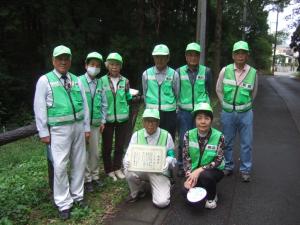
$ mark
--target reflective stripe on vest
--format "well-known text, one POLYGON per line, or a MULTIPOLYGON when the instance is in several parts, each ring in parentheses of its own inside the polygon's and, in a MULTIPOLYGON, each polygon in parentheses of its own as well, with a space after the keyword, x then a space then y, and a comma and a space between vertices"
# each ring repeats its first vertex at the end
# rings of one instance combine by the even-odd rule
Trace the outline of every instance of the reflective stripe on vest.
POLYGON ((146 108, 157 109, 164 111, 172 111, 176 110, 176 98, 174 93, 173 92, 173 83, 174 75, 175 71, 172 68, 168 67, 167 68, 165 80, 159 85, 156 79, 154 67, 152 67, 146 70, 147 78, 147 91, 145 95, 146 108))
MULTIPOLYGON (((200 156, 200 149, 198 141, 198 129, 196 128, 189 131, 188 132, 188 136, 189 140, 188 145, 188 152, 191 159, 192 167, 192 171, 202 166, 208 165, 209 164, 214 161, 217 156, 217 149, 222 133, 219 131, 213 128, 211 128, 211 134, 207 144, 204 149, 203 154, 204 155, 200 156), (200 159, 201 157, 201 162, 199 163, 200 159)), ((223 159, 221 164, 216 168, 223 170, 225 165, 224 159, 223 159)))
POLYGON ((90 119, 91 125, 96 126, 100 126, 102 118, 101 104, 102 100, 101 91, 101 80, 99 80, 97 79, 95 91, 94 95, 92 96, 88 81, 85 75, 83 75, 79 77, 84 87, 85 91, 90 114, 90 119))
MULTIPOLYGON (((65 116, 49 117, 48 120, 49 123, 55 123, 70 122, 74 122, 74 116, 73 114, 71 115, 65 116)), ((79 117, 83 117, 84 113, 85 112, 81 111, 77 113, 76 112, 76 117, 79 118, 79 117)))
POLYGON ((192 86, 192 83, 190 82, 187 70, 188 70, 188 66, 186 65, 179 68, 180 84, 180 91, 179 95, 178 104, 181 108, 188 111, 192 111, 194 107, 194 105, 199 103, 202 102, 210 102, 209 97, 206 91, 205 82, 205 75, 206 67, 202 65, 199 65, 197 77, 196 75, 195 83, 192 86))
POLYGON ((70 90, 67 92, 57 75, 52 71, 45 75, 47 78, 52 91, 53 102, 51 107, 47 107, 48 123, 49 126, 58 126, 72 123, 83 120, 84 116, 83 105, 83 98, 81 94, 81 91, 78 84, 78 79, 74 74, 69 73, 71 80, 70 82, 71 84, 70 90))
POLYGON ((103 90, 105 91, 106 96, 108 104, 107 119, 106 117, 107 122, 111 123, 114 122, 123 122, 128 120, 129 116, 129 106, 127 102, 125 90, 126 84, 127 79, 125 77, 121 76, 119 81, 117 85, 117 90, 115 94, 111 91, 109 79, 107 75, 106 75, 101 78, 103 90))
POLYGON ((244 112, 250 110, 252 107, 252 93, 254 86, 254 85, 256 78, 256 71, 255 69, 251 67, 248 73, 240 85, 238 87, 235 76, 234 66, 235 65, 231 64, 226 67, 223 82, 223 102, 222 106, 224 111, 229 112, 235 111, 240 112, 244 112))

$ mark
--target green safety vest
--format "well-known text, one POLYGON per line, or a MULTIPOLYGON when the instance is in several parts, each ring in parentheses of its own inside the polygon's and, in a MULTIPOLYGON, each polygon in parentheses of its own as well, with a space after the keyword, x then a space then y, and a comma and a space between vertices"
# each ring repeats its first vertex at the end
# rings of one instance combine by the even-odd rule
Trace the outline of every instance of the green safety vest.
POLYGON ((164 111, 172 111, 176 110, 176 98, 174 93, 173 92, 173 84, 172 86, 175 71, 171 68, 167 67, 166 77, 164 81, 163 81, 160 86, 156 80, 154 67, 152 67, 146 70, 147 78, 147 91, 145 95, 146 108, 154 109, 158 109, 164 111))
POLYGON ((101 80, 96 79, 96 88, 94 93, 91 93, 91 90, 89 84, 85 75, 83 75, 79 77, 84 87, 87 101, 89 109, 90 115, 90 124, 97 127, 101 125, 102 116, 101 105, 101 93, 102 89, 101 80))
POLYGON ((48 120, 48 126, 57 126, 74 123, 75 121, 79 121, 83 120, 84 116, 84 105, 83 98, 81 94, 81 91, 78 84, 78 78, 74 75, 70 73, 69 74, 71 78, 71 88, 67 92, 62 83, 56 74, 52 71, 45 75, 47 78, 52 91, 53 101, 52 106, 47 107, 48 120))
MULTIPOLYGON (((214 161, 214 160, 217 155, 217 149, 222 133, 219 131, 213 128, 211 128, 211 134, 209 139, 207 145, 206 145, 202 155, 200 155, 200 149, 198 139, 198 130, 199 129, 195 128, 193 129, 188 131, 188 136, 189 140, 188 147, 188 152, 191 159, 192 165, 192 171, 193 171, 198 168, 209 164, 214 161)), ((224 159, 223 159, 221 164, 217 167, 218 169, 223 170, 225 166, 225 164, 224 159)))
POLYGON ((110 123, 117 122, 123 122, 128 120, 129 116, 129 106, 127 102, 128 97, 125 90, 126 84, 127 79, 125 77, 121 76, 119 81, 117 85, 117 90, 115 94, 113 92, 110 87, 110 83, 109 80, 108 75, 106 75, 101 78, 100 78, 102 82, 102 87, 105 92, 108 104, 108 108, 106 121, 110 123))
POLYGON ((187 65, 186 65, 179 68, 180 84, 180 88, 179 101, 178 103, 180 107, 181 108, 188 111, 192 111, 194 109, 194 105, 202 102, 206 102, 210 103, 209 97, 205 86, 205 75, 206 67, 202 65, 199 65, 198 72, 194 85, 192 85, 189 79, 188 72, 187 73, 188 67, 187 65))
POLYGON ((226 67, 223 82, 223 95, 224 93, 222 106, 224 111, 229 112, 235 111, 240 112, 245 112, 251 109, 252 109, 252 91, 253 91, 256 78, 256 71, 255 69, 251 67, 248 73, 245 78, 239 86, 238 87, 235 77, 234 66, 235 65, 231 64, 226 67))
MULTIPOLYGON (((158 141, 156 145, 161 146, 166 146, 167 144, 168 132, 165 130, 160 128, 160 132, 158 141)), ((144 135, 145 129, 140 129, 142 130, 137 131, 137 144, 139 144, 148 145, 147 141, 144 135)), ((172 149, 168 149, 167 152, 167 156, 175 157, 174 150, 172 149)))

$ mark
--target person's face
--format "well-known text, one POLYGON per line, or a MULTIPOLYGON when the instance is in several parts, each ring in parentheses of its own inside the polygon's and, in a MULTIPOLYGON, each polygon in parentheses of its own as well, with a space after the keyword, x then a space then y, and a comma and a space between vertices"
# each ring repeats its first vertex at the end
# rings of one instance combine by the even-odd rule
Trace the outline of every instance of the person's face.
POLYGON ((234 61, 234 63, 240 65, 244 65, 247 61, 248 60, 248 56, 249 56, 247 51, 243 50, 238 50, 234 52, 233 51, 232 57, 234 61))
POLYGON ((188 66, 193 68, 198 66, 199 64, 200 57, 200 53, 199 53, 195 51, 187 51, 185 54, 186 61, 188 66))
POLYGON ((55 69, 61 74, 66 74, 70 68, 71 66, 71 56, 67 54, 63 54, 56 57, 53 57, 52 62, 55 69))
POLYGON ((211 118, 203 113, 198 113, 196 117, 195 118, 196 128, 198 129, 199 133, 204 133, 204 134, 208 132, 211 127, 212 120, 211 119, 211 118))
POLYGON ((169 61, 169 55, 154 55, 153 57, 155 66, 156 66, 159 71, 160 71, 166 68, 167 64, 169 61))
POLYGON ((118 77, 120 74, 121 69, 121 65, 120 62, 119 62, 115 60, 109 60, 107 66, 107 68, 109 72, 110 76, 114 77, 118 77))
POLYGON ((97 59, 92 59, 94 58, 90 59, 89 58, 88 64, 85 65, 86 70, 88 67, 92 67, 99 68, 101 67, 101 61, 97 59))
POLYGON ((159 125, 159 120, 158 120, 154 118, 144 118, 143 121, 143 125, 148 134, 152 135, 153 134, 155 133, 159 125))

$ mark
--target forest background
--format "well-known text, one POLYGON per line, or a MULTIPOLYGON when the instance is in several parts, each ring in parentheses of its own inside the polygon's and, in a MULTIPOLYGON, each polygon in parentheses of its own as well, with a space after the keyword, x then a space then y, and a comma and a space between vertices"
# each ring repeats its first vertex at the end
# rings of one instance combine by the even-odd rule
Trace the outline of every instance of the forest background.
MULTIPOLYGON (((105 58, 111 52, 119 52, 123 57, 124 62, 122 74, 128 78, 133 88, 141 89, 141 74, 145 69, 153 64, 151 52, 155 45, 161 43, 167 44, 171 52, 170 67, 177 68, 185 63, 184 52, 187 43, 195 41, 195 33, 197 21, 197 0, 129 0, 125 1, 109 0, 88 0, 84 1, 72 0, 63 0, 41 1, 29 0, 25 1, 19 0, 12 1, 2 0, 0 5, 0 127, 1 132, 24 125, 33 121, 32 105, 36 82, 39 77, 53 68, 51 61, 53 47, 62 44, 71 48, 73 54, 71 72, 80 75, 84 73, 84 61, 87 54, 92 51, 99 51, 105 58)), ((251 50, 251 57, 250 64, 264 73, 269 73, 271 64, 272 46, 275 38, 267 32, 269 28, 267 21, 268 13, 266 6, 284 7, 290 0, 279 0, 275 1, 265 0, 209 0, 207 7, 206 47, 206 60, 205 65, 212 68, 215 82, 221 67, 232 62, 231 53, 233 43, 241 39, 245 32, 245 40, 249 42, 251 50), (246 23, 243 22, 243 11, 244 3, 246 3, 247 13, 246 23)), ((105 75, 106 71, 103 65, 100 76, 105 75)))

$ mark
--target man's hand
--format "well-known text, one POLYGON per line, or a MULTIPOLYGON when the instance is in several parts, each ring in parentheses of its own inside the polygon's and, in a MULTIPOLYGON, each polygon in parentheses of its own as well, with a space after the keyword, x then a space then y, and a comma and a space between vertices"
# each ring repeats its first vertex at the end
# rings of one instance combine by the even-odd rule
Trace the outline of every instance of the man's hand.
POLYGON ((46 136, 48 137, 44 137, 40 138, 41 142, 45 143, 46 144, 50 144, 50 136, 46 136))
POLYGON ((99 128, 99 132, 102 133, 103 133, 103 131, 105 127, 104 123, 103 125, 102 123, 99 128))

